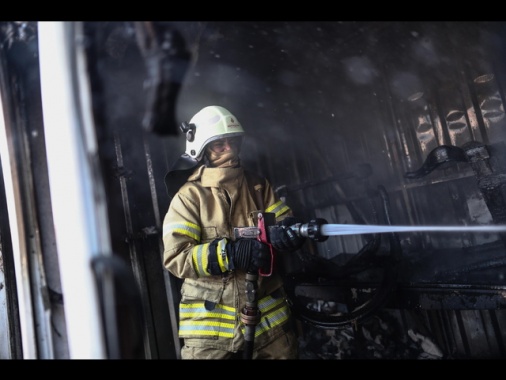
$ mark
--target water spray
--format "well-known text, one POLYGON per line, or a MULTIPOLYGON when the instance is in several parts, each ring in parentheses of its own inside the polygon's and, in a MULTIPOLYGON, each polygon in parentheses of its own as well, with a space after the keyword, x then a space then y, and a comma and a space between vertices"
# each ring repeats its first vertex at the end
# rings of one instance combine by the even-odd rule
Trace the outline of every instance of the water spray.
POLYGON ((301 223, 295 224, 290 227, 298 236, 306 237, 318 242, 324 241, 330 236, 356 235, 365 234, 390 233, 415 232, 468 232, 481 233, 485 232, 492 233, 506 233, 506 225, 451 226, 421 225, 417 226, 395 225, 371 225, 349 224, 331 224, 322 218, 316 218, 307 223, 301 223))

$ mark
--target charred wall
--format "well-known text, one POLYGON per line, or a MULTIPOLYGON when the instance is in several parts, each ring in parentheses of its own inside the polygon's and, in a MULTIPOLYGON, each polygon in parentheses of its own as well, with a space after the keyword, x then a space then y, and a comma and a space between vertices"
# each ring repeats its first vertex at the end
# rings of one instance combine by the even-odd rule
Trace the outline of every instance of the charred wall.
MULTIPOLYGON (((267 176, 293 209, 304 218, 322 217, 333 223, 424 225, 486 225, 504 222, 505 127, 504 108, 504 23, 481 22, 162 22, 182 33, 192 57, 177 100, 176 122, 187 120, 202 107, 213 104, 225 106, 237 115, 248 134, 242 154, 243 164, 267 176)), ((306 245, 297 257, 288 259, 285 267, 295 297, 303 297, 302 309, 331 302, 332 308, 309 317, 309 343, 315 337, 313 327, 323 321, 334 340, 359 314, 353 310, 367 304, 373 317, 380 308, 375 296, 387 285, 389 295, 381 305, 392 311, 403 333, 404 343, 417 344, 406 332, 414 327, 421 336, 432 336, 447 357, 476 357, 473 328, 483 331, 476 340, 493 341, 489 356, 504 356, 504 317, 505 255, 503 237, 493 233, 405 233, 397 235, 395 244, 384 237, 365 235, 332 237, 323 243, 306 245), (361 293, 364 300, 350 299, 350 289, 361 293)), ((146 71, 129 23, 90 23, 89 28, 96 28, 96 79, 102 88, 97 108, 107 134, 103 151, 117 178, 112 179, 111 197, 129 209, 124 222, 118 213, 118 251, 130 257, 151 297, 159 298, 163 276, 158 243, 161 220, 169 204, 162 181, 167 169, 184 150, 184 137, 143 133, 140 126, 145 98, 146 71), (119 199, 118 178, 125 198, 119 199)), ((163 323, 159 318, 168 312, 162 309, 153 312, 153 335, 163 323)))

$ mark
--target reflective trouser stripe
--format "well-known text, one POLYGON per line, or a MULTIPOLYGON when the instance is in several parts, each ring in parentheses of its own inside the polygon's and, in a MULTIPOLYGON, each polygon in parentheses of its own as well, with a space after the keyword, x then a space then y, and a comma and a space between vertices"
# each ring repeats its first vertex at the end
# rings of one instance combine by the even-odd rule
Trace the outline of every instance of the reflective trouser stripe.
MULTIPOLYGON (((180 303, 180 324, 179 333, 180 337, 195 337, 199 336, 232 338, 233 336, 235 322, 238 311, 233 308, 225 306, 220 304, 216 304, 213 310, 207 310, 203 302, 196 303, 180 303)), ((260 323, 256 326, 255 337, 256 337, 275 327, 283 324, 288 320, 290 313, 288 306, 284 298, 274 298, 270 295, 257 302, 261 315, 260 323)), ((243 334, 246 328, 242 326, 243 334)))
POLYGON ((234 332, 236 309, 219 304, 216 305, 213 310, 207 310, 203 302, 196 303, 180 303, 180 324, 179 333, 180 337, 205 336, 212 336, 228 338, 232 338, 234 332))
MULTIPOLYGON (((287 321, 289 317, 290 313, 289 309, 286 303, 284 298, 280 298, 276 299, 270 296, 268 296, 259 301, 258 306, 261 313, 261 317, 260 321, 256 327, 255 333, 255 337, 257 337, 263 333, 277 326, 281 325, 287 321)), ((245 326, 242 327, 243 333, 245 332, 245 326)))

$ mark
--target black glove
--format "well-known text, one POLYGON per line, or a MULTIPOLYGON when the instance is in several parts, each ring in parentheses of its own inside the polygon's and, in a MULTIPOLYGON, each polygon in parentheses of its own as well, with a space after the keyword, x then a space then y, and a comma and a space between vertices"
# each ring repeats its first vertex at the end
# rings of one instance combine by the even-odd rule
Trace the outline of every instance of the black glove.
POLYGON ((306 238, 298 235, 289 227, 301 222, 298 218, 292 217, 288 217, 277 223, 275 226, 269 228, 270 242, 273 247, 278 251, 283 252, 292 252, 300 248, 305 242, 306 238))
POLYGON ((269 271, 271 263, 271 258, 269 246, 255 239, 241 239, 234 241, 230 241, 227 246, 227 251, 233 263, 236 270, 243 270, 249 272, 255 272, 261 269, 264 271, 269 271))

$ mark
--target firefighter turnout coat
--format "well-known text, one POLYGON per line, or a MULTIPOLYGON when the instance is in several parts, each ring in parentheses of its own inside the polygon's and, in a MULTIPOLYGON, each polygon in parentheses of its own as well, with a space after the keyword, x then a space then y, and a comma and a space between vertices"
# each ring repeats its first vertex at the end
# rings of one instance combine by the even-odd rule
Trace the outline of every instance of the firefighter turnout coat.
MULTIPOLYGON (((241 271, 229 271, 221 275, 211 275, 206 270, 210 243, 218 239, 234 239, 234 227, 254 226, 259 211, 274 213, 277 221, 292 214, 290 208, 276 196, 269 182, 265 178, 261 184, 255 184, 255 189, 260 192, 265 210, 261 210, 247 182, 247 171, 243 168, 209 168, 202 165, 194 171, 172 200, 163 222, 163 237, 164 247, 163 264, 173 275, 184 280, 182 284, 180 305, 179 337, 184 339, 185 345, 195 347, 206 347, 235 352, 244 349, 244 326, 240 319, 241 309, 246 305, 245 273, 241 271)), ((270 277, 259 276, 258 287, 258 304, 261 314, 261 319, 255 330, 254 350, 258 350, 283 335, 289 328, 290 311, 286 299, 281 277, 274 272, 270 277)))

